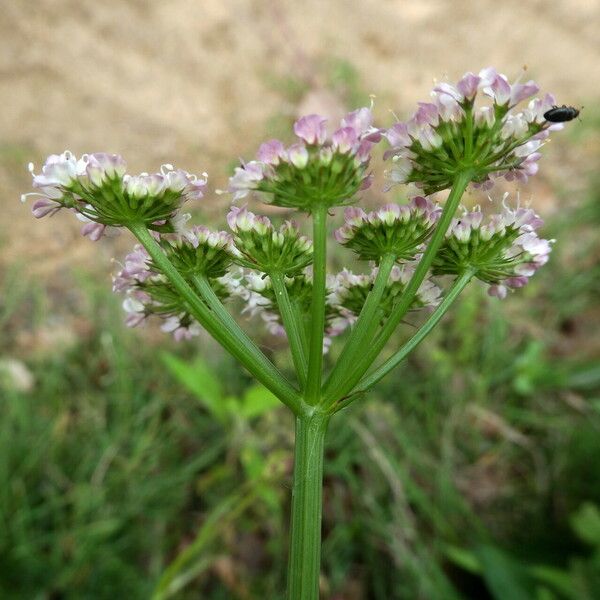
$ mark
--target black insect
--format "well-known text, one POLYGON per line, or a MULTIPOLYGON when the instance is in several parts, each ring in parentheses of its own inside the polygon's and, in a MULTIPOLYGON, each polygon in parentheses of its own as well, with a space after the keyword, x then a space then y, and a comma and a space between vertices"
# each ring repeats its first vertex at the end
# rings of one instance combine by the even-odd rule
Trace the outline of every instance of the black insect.
POLYGON ((570 121, 578 117, 580 110, 574 107, 564 105, 560 107, 556 106, 545 112, 543 116, 547 121, 555 123, 565 122, 570 121))

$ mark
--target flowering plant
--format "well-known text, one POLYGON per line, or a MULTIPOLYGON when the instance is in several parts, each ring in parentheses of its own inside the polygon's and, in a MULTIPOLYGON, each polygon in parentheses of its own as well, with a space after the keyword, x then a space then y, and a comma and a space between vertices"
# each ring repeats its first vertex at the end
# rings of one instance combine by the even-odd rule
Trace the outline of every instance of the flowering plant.
POLYGON ((318 598, 324 436, 331 418, 370 389, 405 358, 437 324, 470 281, 479 280, 488 286, 488 294, 501 298, 521 286, 548 260, 552 243, 537 234, 542 222, 531 208, 511 207, 505 194, 498 213, 487 215, 478 207, 468 210, 459 206, 467 186, 489 190, 498 177, 524 182, 538 170, 539 150, 551 131, 562 128, 551 95, 533 99, 520 111, 518 105, 539 92, 535 82, 510 84, 505 76, 488 67, 476 75, 468 72, 457 84, 439 83, 431 93, 432 102, 422 103, 412 118, 385 128, 374 127, 371 108, 361 108, 345 116, 329 138, 326 119, 318 115, 303 116, 293 125, 297 141, 289 146, 273 139, 260 146, 256 159, 237 168, 228 185, 234 202, 253 194, 268 203, 307 214, 312 224, 312 241, 290 220, 277 227, 267 218, 234 204, 226 219, 230 231, 212 231, 204 226, 186 226, 189 216, 181 212, 185 202, 202 199, 208 180, 164 164, 159 173, 130 175, 120 155, 90 154, 77 158, 69 152, 48 157, 39 175, 30 164, 35 192, 34 217, 41 218, 66 208, 84 222, 82 233, 94 241, 118 229, 128 229, 138 241, 114 279, 114 290, 125 294, 126 325, 137 326, 156 316, 177 339, 192 339, 203 328, 288 407, 295 417, 296 435, 288 587, 288 598, 310 600, 318 598), (390 146, 383 155, 392 164, 386 174, 390 186, 412 182, 423 194, 367 212, 355 205, 358 193, 371 185, 369 166, 374 147, 385 140, 390 146), (260 315, 271 334, 287 336, 295 373, 292 379, 279 370, 241 327, 224 305, 234 297, 243 300, 245 313, 260 315), (345 268, 336 275, 327 273, 328 217, 344 205, 344 224, 334 232, 334 239, 368 265, 359 275, 345 268), (377 358, 409 312, 424 312, 415 334, 389 358, 375 367, 377 358), (346 335, 340 354, 328 373, 324 373, 324 356, 336 337, 346 335), (431 195, 449 189, 442 203, 431 195))

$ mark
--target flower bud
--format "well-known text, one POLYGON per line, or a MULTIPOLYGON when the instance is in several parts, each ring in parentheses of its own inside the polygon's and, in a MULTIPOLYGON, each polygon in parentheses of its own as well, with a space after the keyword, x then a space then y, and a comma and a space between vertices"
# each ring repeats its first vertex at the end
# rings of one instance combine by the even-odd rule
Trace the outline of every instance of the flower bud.
POLYGON ((228 223, 232 231, 235 244, 236 254, 235 261, 240 265, 267 273, 277 272, 288 276, 292 276, 298 273, 312 262, 312 242, 306 237, 301 235, 296 225, 288 220, 276 231, 268 217, 254 215, 246 207, 240 208, 233 206, 227 217, 228 223))

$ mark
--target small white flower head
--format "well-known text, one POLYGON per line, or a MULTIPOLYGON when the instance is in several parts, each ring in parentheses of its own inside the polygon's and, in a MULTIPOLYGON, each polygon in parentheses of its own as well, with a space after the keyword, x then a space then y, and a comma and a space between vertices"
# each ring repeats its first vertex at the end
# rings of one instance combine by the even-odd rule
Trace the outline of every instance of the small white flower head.
POLYGON ((492 68, 485 68, 478 74, 466 73, 456 85, 445 82, 438 83, 431 93, 432 102, 419 103, 419 108, 409 121, 396 123, 384 134, 392 147, 384 156, 393 159, 392 166, 387 175, 391 185, 399 183, 413 183, 428 194, 451 187, 457 173, 468 168, 473 170, 475 183, 489 189, 494 178, 503 177, 524 181, 537 171, 538 149, 551 130, 562 129, 562 123, 550 123, 543 116, 555 103, 551 95, 531 100, 527 108, 518 113, 515 106, 539 92, 539 86, 533 81, 509 83, 507 77, 492 68), (487 104, 476 103, 478 95, 487 98, 487 104))
POLYGON ((300 234, 298 227, 291 221, 286 221, 279 229, 275 229, 269 219, 264 216, 258 216, 248 210, 245 206, 241 208, 232 206, 227 218, 228 223, 232 231, 236 252, 236 262, 243 266, 268 273, 277 272, 287 276, 292 276, 299 273, 312 262, 313 247, 311 241, 306 237, 300 234))
MULTIPOLYGON (((331 321, 338 333, 353 325, 358 318, 369 293, 372 289, 378 273, 378 268, 374 267, 369 274, 355 274, 346 269, 337 274, 331 284, 332 290, 328 298, 328 302, 334 312, 335 316, 331 321)), ((401 297, 414 272, 414 267, 409 263, 393 266, 379 308, 379 316, 382 321, 390 315, 401 297)), ((430 279, 425 279, 421 285, 411 306, 412 310, 436 306, 440 301, 441 291, 430 279)))
POLYGON ((433 275, 459 275, 469 270, 474 271, 474 276, 490 286, 489 293, 502 298, 506 296, 507 288, 519 288, 524 286, 535 272, 548 261, 551 250, 551 241, 539 237, 536 230, 544 223, 533 210, 526 208, 512 209, 503 203, 504 209, 502 213, 492 215, 486 218, 478 207, 454 219, 447 233, 446 238, 433 263, 433 275))
POLYGON ((406 205, 388 204, 367 214, 360 208, 350 207, 345 210, 345 224, 334 233, 335 237, 338 242, 355 251, 361 260, 372 260, 378 262, 385 254, 392 254, 400 261, 412 261, 431 234, 440 214, 440 208, 429 200, 421 196, 412 198, 406 205))
POLYGON ((327 132, 327 120, 322 116, 313 114, 302 117, 294 124, 294 132, 299 140, 287 148, 278 140, 269 140, 260 146, 256 161, 252 161, 237 168, 229 183, 229 191, 234 194, 234 200, 245 197, 251 192, 258 192, 265 201, 280 206, 297 208, 310 212, 316 203, 332 206, 349 203, 358 191, 367 188, 372 180, 367 170, 373 145, 381 139, 381 132, 374 127, 371 109, 365 107, 349 113, 342 120, 339 128, 329 138, 327 132))
POLYGON ((52 155, 47 158, 40 174, 35 175, 33 164, 28 165, 33 177, 33 187, 39 191, 23 195, 22 200, 31 195, 38 197, 31 209, 35 217, 40 218, 51 215, 63 208, 72 210, 87 223, 82 233, 95 241, 112 228, 126 226, 135 223, 142 223, 151 229, 163 232, 174 231, 180 208, 185 201, 202 198, 207 178, 199 178, 184 171, 175 169, 170 165, 163 165, 159 173, 150 174, 144 173, 134 176, 126 173, 126 163, 119 155, 103 153, 85 154, 79 159, 67 151, 60 155, 52 155))

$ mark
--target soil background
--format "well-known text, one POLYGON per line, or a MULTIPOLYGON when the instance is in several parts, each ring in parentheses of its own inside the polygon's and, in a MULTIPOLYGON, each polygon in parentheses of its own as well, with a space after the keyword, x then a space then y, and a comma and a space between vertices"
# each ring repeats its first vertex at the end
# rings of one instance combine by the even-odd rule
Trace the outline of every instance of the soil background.
MULTIPOLYGON (((53 221, 35 221, 18 197, 31 186, 26 164, 33 160, 38 170, 46 155, 69 149, 75 153, 106 151, 124 154, 132 172, 157 169, 161 163, 169 162, 196 173, 208 170, 212 189, 224 187, 236 156, 251 157, 262 139, 278 133, 275 116, 293 116, 315 110, 335 118, 347 107, 325 76, 328 60, 351 66, 361 90, 377 95, 376 109, 382 123, 391 123, 390 108, 405 119, 419 100, 426 100, 434 78, 454 80, 466 71, 493 65, 514 79, 526 64, 527 76, 539 82, 543 90, 553 91, 561 104, 585 105, 591 115, 600 94, 600 2, 595 0, 509 0, 449 1, 437 0, 285 1, 247 0, 93 1, 71 0, 3 0, 0 15, 0 184, 2 191, 2 214, 0 218, 1 266, 19 261, 28 271, 50 277, 70 265, 94 265, 108 277, 112 267, 107 259, 132 245, 125 238, 94 245, 80 237, 72 215, 57 215, 53 221), (285 87, 295 85, 293 95, 285 87)), ((202 209, 222 219, 228 198, 209 193, 202 209)), ((561 157, 573 166, 581 157, 561 157)))

